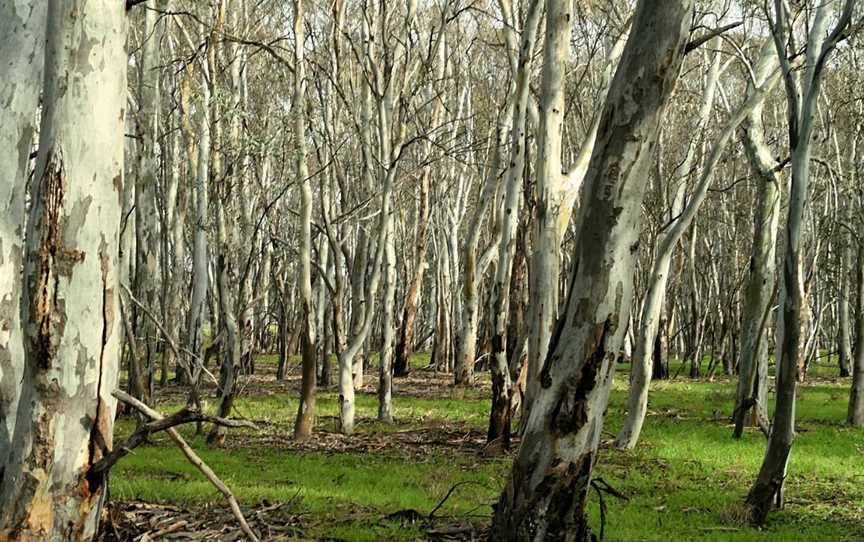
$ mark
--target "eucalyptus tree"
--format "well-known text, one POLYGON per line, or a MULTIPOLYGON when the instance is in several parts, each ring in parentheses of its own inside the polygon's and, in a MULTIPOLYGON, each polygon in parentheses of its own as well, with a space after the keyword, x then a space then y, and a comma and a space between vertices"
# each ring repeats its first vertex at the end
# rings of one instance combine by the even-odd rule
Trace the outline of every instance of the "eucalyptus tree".
MULTIPOLYGON (((760 106, 779 79, 776 67, 775 55, 769 42, 762 47, 755 71, 760 73, 758 84, 746 97, 745 101, 733 111, 713 142, 692 195, 680 215, 661 238, 649 281, 642 313, 642 319, 636 346, 628 405, 628 414, 615 443, 620 448, 632 448, 636 445, 646 413, 649 382, 653 365, 650 358, 655 340, 661 307, 666 290, 674 249, 686 230, 690 226, 707 195, 725 148, 743 122, 753 110, 760 106)), ((705 105, 699 123, 704 126, 708 119, 720 71, 718 59, 715 59, 707 84, 705 105)), ((689 170, 689 161, 686 157, 683 163, 689 170)))
MULTIPOLYGON (((528 5, 520 38, 519 53, 513 89, 513 119, 511 129, 509 162, 503 188, 504 192, 501 214, 501 238, 499 242, 495 276, 492 284, 489 317, 492 324, 492 346, 490 370, 492 381, 492 400, 487 435, 487 442, 500 441, 503 448, 509 448, 512 384, 507 357, 506 336, 509 293, 515 245, 527 142, 527 126, 533 58, 544 4, 539 0, 532 0, 528 5)), ((502 0, 501 5, 503 13, 513 10, 508 0, 502 0)))
POLYGON ((775 500, 782 506, 782 491, 795 431, 795 401, 796 385, 805 345, 805 292, 801 239, 802 225, 810 181, 811 142, 814 129, 814 115, 828 59, 851 22, 855 0, 846 0, 840 5, 836 2, 819 2, 812 21, 808 21, 806 67, 800 81, 789 60, 789 50, 796 14, 790 12, 790 7, 780 0, 775 0, 772 33, 784 80, 786 92, 789 145, 792 167, 788 214, 785 233, 785 249, 777 327, 777 353, 776 408, 763 464, 747 498, 755 522, 763 523, 775 500), (831 20, 839 13, 836 25, 829 31, 831 20))
MULTIPOLYGON (((118 254, 124 172, 123 141, 126 94, 126 5, 112 1, 92 1, 71 11, 62 0, 49 1, 44 36, 31 34, 21 48, 39 57, 39 41, 45 40, 44 82, 38 151, 24 252, 21 311, 24 363, 15 431, 0 486, 4 507, 0 521, 0 538, 22 540, 93 540, 107 486, 103 477, 89 470, 112 447, 115 401, 111 395, 118 382, 120 354, 119 267, 118 254)), ((37 77, 20 63, 22 82, 31 81, 30 92, 37 77)), ((30 148, 30 139, 26 136, 20 146, 30 148)), ((42 27, 34 18, 33 32, 42 27)), ((43 12, 34 9, 33 17, 41 17, 43 12)))
POLYGON ((302 389, 294 431, 295 438, 306 438, 311 434, 315 418, 316 368, 317 360, 316 337, 316 315, 313 308, 313 300, 311 266, 312 239, 311 235, 313 200, 311 181, 306 160, 306 117, 305 16, 303 0, 294 0, 294 93, 292 102, 294 121, 295 155, 297 180, 301 183, 301 211, 300 268, 299 285, 302 316, 301 346, 302 352, 302 389))
MULTIPOLYGON (((641 1, 637 4, 632 29, 608 95, 597 136, 597 145, 586 174, 584 201, 580 207, 572 273, 569 283, 566 307, 550 342, 549 353, 540 375, 541 390, 530 412, 522 442, 507 484, 495 509, 492 536, 501 541, 590 540, 585 508, 616 360, 620 353, 629 317, 633 285, 634 245, 639 233, 646 175, 656 146, 663 110, 673 90, 684 55, 693 5, 689 0, 659 3, 641 1)), ((564 17, 573 15, 565 9, 550 0, 547 11, 564 17)))
MULTIPOLYGON (((159 168, 158 143, 161 117, 160 74, 162 32, 164 25, 159 23, 157 9, 144 9, 143 41, 140 57, 139 88, 138 135, 140 139, 138 162, 138 179, 135 185, 135 263, 134 290, 137 298, 153 312, 157 306, 160 244, 159 239, 159 216, 156 210, 157 189, 159 168)), ((156 327, 150 319, 140 313, 137 335, 143 338, 142 360, 132 359, 130 366, 139 374, 131 374, 130 379, 139 379, 131 389, 138 391, 137 398, 150 402, 154 387, 154 368, 158 345, 156 327)), ((162 383, 167 382, 167 371, 163 363, 161 379, 162 383)))
MULTIPOLYGON (((733 437, 740 438, 749 412, 763 425, 767 425, 768 377, 768 347, 766 333, 772 304, 776 294, 776 248, 780 214, 782 176, 766 140, 762 113, 763 107, 759 104, 748 116, 741 131, 741 138, 746 155, 757 184, 757 199, 753 238, 748 275, 742 312, 741 356, 738 365, 738 379, 735 409, 732 414, 735 425, 733 437)), ((759 85, 768 73, 757 71, 752 85, 759 85)))
POLYGON ((616 37, 617 28, 611 23, 602 31, 610 34, 607 54, 601 59, 589 59, 585 71, 598 64, 600 75, 599 88, 596 92, 596 106, 589 108, 589 119, 586 132, 575 150, 572 162, 566 170, 563 166, 563 151, 565 123, 565 75, 557 66, 566 63, 570 52, 573 18, 565 17, 566 8, 557 5, 557 12, 547 16, 542 78, 542 94, 539 106, 540 118, 537 136, 536 184, 533 188, 534 198, 530 221, 531 252, 527 262, 529 275, 527 329, 523 331, 527 336, 527 357, 525 401, 526 413, 537 394, 540 368, 548 352, 548 345, 558 316, 561 250, 563 241, 576 205, 593 151, 602 110, 610 82, 626 41, 626 29, 616 37))
POLYGON ((25 195, 30 163, 30 155, 37 123, 36 111, 41 88, 44 59, 44 42, 46 2, 35 3, 23 0, 3 0, 0 5, 0 53, 0 100, 4 105, 0 110, 0 211, 0 276, 5 277, 0 283, 0 419, 0 460, 7 464, 14 432, 20 391, 18 387, 25 369, 23 336, 20 318, 20 294, 22 286, 20 271, 24 255, 25 195))

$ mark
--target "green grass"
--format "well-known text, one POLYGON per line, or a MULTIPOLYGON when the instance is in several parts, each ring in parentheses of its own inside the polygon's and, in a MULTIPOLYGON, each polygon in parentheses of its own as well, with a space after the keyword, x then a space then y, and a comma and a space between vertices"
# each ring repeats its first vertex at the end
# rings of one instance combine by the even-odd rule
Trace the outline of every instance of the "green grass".
MULTIPOLYGON (((236 405, 236 415, 256 421, 258 429, 231 430, 227 449, 212 448, 188 426, 182 429, 197 451, 229 485, 243 504, 287 501, 298 496, 306 538, 361 541, 424 539, 422 527, 386 520, 387 515, 406 508, 428 514, 455 484, 461 483, 438 513, 455 521, 469 519, 482 525, 488 518, 507 475, 511 457, 486 457, 480 452, 488 409, 488 387, 457 391, 441 379, 424 386, 423 375, 416 375, 410 386, 397 379, 394 402, 397 424, 387 425, 374 421, 377 410, 373 375, 367 373, 368 391, 357 396, 357 436, 347 438, 334 434, 337 414, 336 390, 321 390, 318 397, 319 433, 303 448, 290 441, 291 426, 297 409, 296 384, 277 384, 266 378, 249 386, 236 405), (440 428, 474 436, 473 448, 387 445, 408 432, 431 435, 440 428)), ((645 430, 636 451, 622 452, 603 445, 595 474, 629 497, 625 501, 606 495, 606 540, 813 541, 864 540, 864 431, 844 427, 848 381, 830 380, 836 367, 827 360, 810 372, 821 378, 800 388, 798 405, 799 433, 794 445, 786 487, 787 509, 770 514, 768 524, 758 530, 746 524, 742 502, 762 460, 766 441, 759 431, 748 430, 740 441, 733 441, 728 420, 733 404, 735 382, 719 376, 714 382, 679 380, 653 384, 645 430)), ((205 502, 220 503, 222 498, 161 435, 116 466, 111 479, 111 498, 192 505, 205 502)), ((603 439, 607 443, 621 424, 627 387, 625 370, 617 374, 603 439)), ((590 494, 592 524, 600 530, 599 497, 590 494)), ((132 430, 132 421, 124 419, 117 426, 118 438, 132 430)), ((168 413, 180 407, 177 396, 158 407, 168 413)), ((428 356, 412 361, 414 368, 428 365, 428 356)), ((272 369, 272 359, 258 365, 272 369)))

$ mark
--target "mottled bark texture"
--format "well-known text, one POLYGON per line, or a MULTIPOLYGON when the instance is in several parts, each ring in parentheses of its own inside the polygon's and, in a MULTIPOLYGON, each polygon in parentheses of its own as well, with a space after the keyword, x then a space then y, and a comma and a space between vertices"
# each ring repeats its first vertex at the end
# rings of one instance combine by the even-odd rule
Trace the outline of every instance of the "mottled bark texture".
POLYGON ((507 317, 509 310, 509 293, 515 251, 521 191, 524 173, 527 121, 527 111, 529 99, 531 70, 543 4, 540 0, 533 0, 529 5, 522 34, 515 88, 511 139, 510 160, 504 187, 505 192, 501 218, 501 238, 499 242, 496 272, 491 288, 490 315, 492 326, 492 347, 490 368, 492 383, 492 400, 487 435, 487 442, 499 442, 504 449, 509 448, 512 387, 507 356, 507 317))
POLYGON ((95 536, 106 487, 104 478, 88 470, 111 449, 115 402, 110 393, 117 386, 120 355, 119 265, 118 255, 123 169, 124 108, 126 101, 126 17, 124 4, 110 0, 79 2, 53 0, 48 3, 43 100, 38 159, 32 187, 32 200, 26 235, 22 305, 25 365, 12 450, 0 486, 0 500, 4 505, 0 519, 0 540, 91 541, 95 536))
POLYGON ((21 269, 23 256, 25 205, 25 193, 30 161, 29 157, 36 127, 36 112, 41 86, 44 61, 44 40, 46 8, 47 3, 41 2, 34 4, 28 0, 1 0, 0 5, 0 77, 0 133, 0 278, 0 382, 0 478, 7 462, 15 426, 20 384, 24 369, 23 341, 20 317, 21 269))
POLYGON ((610 90, 599 129, 596 147, 586 176, 585 203, 580 209, 572 275, 564 313, 557 326, 540 376, 541 390, 528 418, 524 438, 506 486, 495 509, 491 538, 501 541, 579 541, 591 539, 584 508, 610 390, 615 359, 622 345, 630 313, 633 285, 633 269, 641 218, 640 208, 646 188, 645 180, 657 142, 661 114, 674 87, 683 57, 693 4, 692 0, 668 1, 659 4, 642 0, 637 6, 632 31, 610 90))

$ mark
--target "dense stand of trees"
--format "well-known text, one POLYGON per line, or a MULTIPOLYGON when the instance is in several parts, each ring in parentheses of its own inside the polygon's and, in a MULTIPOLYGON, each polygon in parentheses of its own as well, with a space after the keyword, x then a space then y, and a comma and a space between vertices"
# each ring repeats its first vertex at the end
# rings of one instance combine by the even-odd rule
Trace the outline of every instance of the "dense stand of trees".
MULTIPOLYGON (((483 370, 492 377, 488 437, 491 448, 509 449, 517 429, 523 442, 494 515, 495 540, 590 540, 585 506, 615 367, 631 364, 627 417, 614 445, 635 448, 644 424, 652 379, 738 375, 733 438, 754 424, 768 435, 767 453, 747 500, 758 523, 781 498, 795 433, 795 389, 813 363, 828 357, 851 382, 847 423, 864 427, 864 203, 860 188, 864 115, 860 7, 855 0, 783 2, 687 0, 649 1, 442 0, 391 2, 356 0, 152 0, 141 2, 0 0, 0 458, 0 539, 92 540, 105 491, 103 470, 94 468, 111 448, 116 388, 122 384, 134 399, 150 405, 172 378, 187 390, 190 408, 201 409, 204 379, 216 383, 219 418, 228 418, 259 353, 279 353, 278 378, 287 378, 291 355, 301 355, 302 383, 294 437, 309 438, 315 429, 317 387, 338 388, 340 431, 355 431, 355 390, 377 388, 381 422, 398 416, 398 378, 409 373, 412 352, 432 351, 431 369, 452 374, 454 386, 473 386, 483 370), (377 382, 363 382, 369 364, 377 365, 377 382)), ((208 437, 216 445, 230 437, 217 422, 208 437)))

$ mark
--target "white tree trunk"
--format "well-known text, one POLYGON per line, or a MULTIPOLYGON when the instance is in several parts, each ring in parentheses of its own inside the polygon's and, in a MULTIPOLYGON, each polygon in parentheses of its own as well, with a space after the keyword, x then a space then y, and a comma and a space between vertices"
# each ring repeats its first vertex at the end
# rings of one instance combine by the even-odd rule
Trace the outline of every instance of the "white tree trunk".
MULTIPOLYGON (((711 151, 691 198, 681 214, 661 239, 647 287, 647 292, 643 304, 641 324, 633 359, 627 416, 616 440, 616 447, 623 449, 632 449, 638 441, 647 410, 648 391, 653 369, 652 354, 666 292, 674 250, 684 233, 691 224, 707 195, 716 168, 728 142, 739 126, 752 110, 762 104, 768 92, 778 80, 775 57, 769 47, 763 47, 759 66, 765 66, 767 74, 759 87, 752 92, 747 100, 731 116, 712 145, 711 151)), ((706 87, 706 99, 698 125, 703 127, 707 123, 713 104, 720 72, 718 55, 712 67, 706 87)), ((686 168, 690 168, 685 159, 686 168)))
POLYGON ((65 1, 48 1, 43 105, 38 157, 27 236, 22 303, 22 319, 26 365, 12 450, 0 490, 0 502, 6 503, 0 522, 0 539, 64 541, 91 540, 95 536, 106 486, 104 478, 87 471, 112 448, 115 401, 111 395, 118 382, 120 353, 119 264, 118 254, 123 178, 123 135, 126 98, 126 16, 123 2, 92 0, 72 11, 65 1))
POLYGON ((7 463, 16 420, 20 384, 24 371, 24 348, 20 317, 21 274, 23 255, 25 216, 25 194, 34 135, 44 62, 44 38, 47 1, 34 3, 28 0, 1 0, 0 6, 0 86, 0 138, 0 278, 0 346, 0 445, 0 479, 7 463))
POLYGON ((317 362, 315 318, 313 300, 311 270, 312 246, 311 232, 313 197, 307 162, 306 133, 305 26, 304 0, 294 0, 295 16, 294 30, 295 34, 295 76, 293 107, 295 147, 295 162, 297 177, 301 184, 301 223, 299 287, 302 315, 301 345, 302 353, 302 374, 301 395, 294 430, 295 438, 302 439, 311 435, 315 419, 316 367, 317 362))
MULTIPOLYGON (((737 438, 741 436, 747 415, 751 411, 767 424, 768 360, 767 330, 769 311, 775 297, 776 271, 776 247, 781 205, 781 175, 776 169, 777 164, 765 140, 761 103, 749 114, 742 131, 742 139, 745 152, 758 184, 758 201, 749 271, 743 304, 742 317, 741 357, 739 363, 739 376, 736 394, 736 403, 733 419, 735 426, 733 436, 737 438), (746 407, 748 400, 754 403, 746 407)), ((764 80, 768 74, 758 69, 756 84, 764 80)))
MULTIPOLYGON (((157 24, 159 15, 154 9, 145 9, 144 42, 142 47, 139 85, 140 101, 138 114, 139 150, 138 177, 135 187, 135 205, 136 255, 134 289, 136 297, 153 312, 157 313, 159 239, 158 232, 159 216, 156 209, 156 198, 159 164, 157 157, 157 141, 159 136, 160 88, 160 46, 162 25, 157 24)), ((132 361, 132 366, 142 370, 144 374, 135 375, 140 381, 130 389, 144 393, 138 399, 148 403, 153 390, 154 363, 157 345, 157 330, 151 320, 142 314, 138 319, 137 335, 143 342, 142 359, 132 361)))
POLYGON ((510 431, 510 405, 512 388, 507 357, 506 338, 509 292, 512 271, 524 168, 527 125, 527 111, 530 95, 531 69, 543 4, 540 0, 530 0, 522 34, 515 88, 510 154, 510 160, 504 187, 505 191, 502 212, 502 235, 499 243, 496 272, 492 286, 492 296, 490 302, 490 317, 492 324, 492 357, 490 366, 492 379, 492 402, 487 434, 487 442, 499 441, 504 448, 509 447, 510 431))
POLYGON ((597 150, 593 155, 586 179, 585 202, 580 209, 572 276, 564 315, 554 333, 540 378, 542 389, 531 409, 521 446, 507 485, 495 509, 491 538, 500 541, 538 542, 546 540, 590 541, 585 510, 592 470, 600 440, 603 418, 608 402, 615 361, 620 352, 629 319, 633 286, 634 250, 641 227, 641 205, 646 186, 645 180, 656 146, 662 112, 673 89, 683 57, 694 2, 687 0, 658 3, 639 1, 629 40, 612 84, 598 132, 597 150))
POLYGON ((839 5, 827 2, 819 4, 809 32, 806 56, 806 68, 799 86, 788 60, 788 35, 793 32, 783 0, 775 0, 776 23, 773 29, 776 49, 785 78, 788 109, 789 145, 792 158, 792 179, 790 190, 784 261, 777 326, 777 369, 775 414, 763 463, 747 498, 755 523, 763 523, 775 500, 782 505, 782 489, 795 432, 795 398, 797 377, 805 349, 806 304, 801 236, 810 178, 810 160, 814 115, 827 59, 841 38, 845 29, 851 22, 854 0, 847 0, 834 30, 828 33, 829 23, 839 5))

